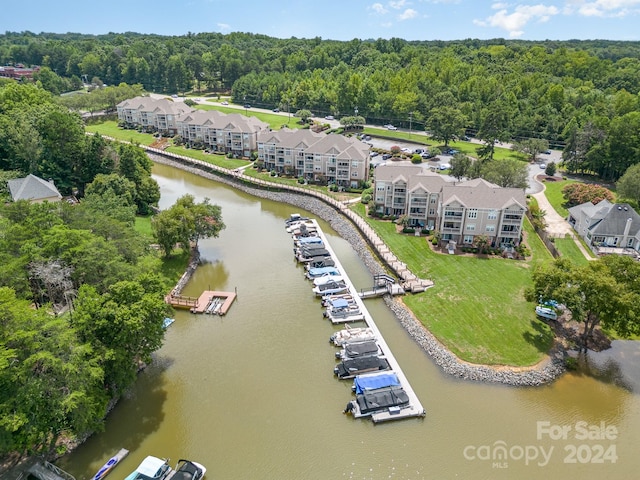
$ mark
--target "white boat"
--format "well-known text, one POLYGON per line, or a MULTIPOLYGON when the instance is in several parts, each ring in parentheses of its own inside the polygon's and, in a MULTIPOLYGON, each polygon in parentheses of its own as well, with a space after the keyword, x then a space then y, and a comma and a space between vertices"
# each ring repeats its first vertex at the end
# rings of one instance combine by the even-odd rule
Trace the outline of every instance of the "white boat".
POLYGON ((330 342, 336 346, 343 347, 346 343, 357 342, 361 342, 373 340, 377 340, 375 334, 371 328, 367 327, 361 327, 353 328, 348 326, 344 329, 334 333, 330 338, 330 342))
POLYGON ((196 462, 184 459, 180 459, 177 464, 175 470, 171 476, 169 476, 167 480, 201 480, 206 473, 206 468, 202 465, 196 462))
POLYGON ((316 286, 324 285, 333 282, 342 282, 344 278, 340 275, 331 275, 327 274, 313 279, 313 284, 316 286))
POLYGON ((125 478, 125 480, 165 480, 173 472, 167 460, 158 458, 153 456, 147 456, 134 471, 125 478))
POLYGON ((336 276, 340 275, 340 271, 336 267, 332 266, 328 266, 326 267, 312 268, 307 271, 306 276, 308 279, 312 279, 322 277, 328 275, 336 276))

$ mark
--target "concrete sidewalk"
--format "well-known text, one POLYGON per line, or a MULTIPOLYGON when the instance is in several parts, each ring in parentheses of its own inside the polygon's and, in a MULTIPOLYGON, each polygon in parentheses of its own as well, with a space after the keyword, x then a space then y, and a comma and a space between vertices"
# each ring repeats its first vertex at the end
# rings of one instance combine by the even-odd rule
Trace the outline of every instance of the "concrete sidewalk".
POLYGON ((560 237, 560 238, 568 236, 573 239, 576 245, 583 254, 587 260, 595 260, 595 258, 586 250, 584 246, 576 236, 574 230, 564 218, 560 216, 550 203, 545 194, 546 186, 541 182, 536 179, 534 180, 542 186, 542 191, 530 195, 536 199, 541 210, 546 211, 545 220, 547 226, 546 231, 553 237, 560 237))

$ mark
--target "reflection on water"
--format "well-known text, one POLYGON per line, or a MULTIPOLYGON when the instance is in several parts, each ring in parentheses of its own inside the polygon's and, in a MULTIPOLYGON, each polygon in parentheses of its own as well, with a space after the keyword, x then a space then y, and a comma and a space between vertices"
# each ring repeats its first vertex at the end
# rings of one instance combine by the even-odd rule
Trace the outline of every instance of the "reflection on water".
MULTIPOLYGON (((176 312, 176 321, 167 331, 165 342, 128 396, 110 414, 105 430, 57 463, 80 480, 89 479, 106 460, 123 446, 132 452, 109 477, 122 480, 147 455, 192 459, 206 465, 209 479, 519 479, 557 478, 612 479, 635 478, 640 465, 635 446, 640 439, 640 399, 638 393, 638 342, 614 342, 613 350, 590 355, 584 370, 568 374, 552 384, 541 388, 514 388, 465 382, 444 375, 406 333, 380 299, 365 302, 428 413, 426 418, 378 425, 344 416, 341 412, 351 395, 350 383, 336 380, 332 374, 335 350, 327 339, 336 328, 322 318, 321 309, 292 254, 292 242, 284 230, 283 220, 298 208, 254 198, 220 184, 156 164, 153 172, 161 187, 163 209, 187 192, 221 205, 226 228, 217 239, 201 241, 203 263, 185 290, 185 295, 199 295, 203 289, 237 290, 239 296, 225 317, 176 312), (616 427, 616 439, 583 441, 575 437, 579 423, 616 427), (596 444, 615 450, 618 458, 596 463, 596 444), (509 458, 495 460, 491 455, 506 444, 509 458), (546 428, 567 430, 566 438, 551 438, 546 428), (580 460, 572 463, 571 447, 582 448, 580 460), (546 464, 541 462, 541 450, 551 453, 546 464), (534 459, 518 455, 527 450, 534 459)), ((333 247, 358 289, 369 286, 372 278, 349 244, 321 223, 333 247)))

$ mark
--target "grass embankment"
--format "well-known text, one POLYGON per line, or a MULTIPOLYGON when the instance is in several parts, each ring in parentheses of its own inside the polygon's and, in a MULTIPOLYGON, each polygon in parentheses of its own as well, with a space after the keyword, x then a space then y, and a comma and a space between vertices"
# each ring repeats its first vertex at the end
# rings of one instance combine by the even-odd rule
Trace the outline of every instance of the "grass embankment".
POLYGON ((404 302, 424 325, 448 348, 463 360, 479 364, 525 366, 537 363, 551 346, 553 335, 548 326, 536 318, 533 304, 526 302, 523 295, 525 288, 531 285, 531 268, 538 263, 552 260, 550 255, 526 220, 527 242, 533 253, 531 261, 516 261, 499 258, 440 254, 432 250, 425 238, 397 234, 395 224, 371 219, 364 215, 364 206, 359 204, 353 207, 372 227, 402 262, 406 263, 410 270, 421 278, 431 278, 436 285, 424 293, 405 296, 404 302))
MULTIPOLYGON (((96 133, 123 141, 127 141, 146 146, 152 145, 157 139, 151 134, 137 132, 136 130, 127 130, 119 128, 116 121, 107 121, 102 123, 93 125, 89 125, 85 127, 86 131, 96 133)), ((247 165, 252 162, 247 160, 237 159, 229 159, 225 155, 206 153, 204 151, 175 146, 169 146, 165 151, 204 161, 228 169, 233 169, 247 165)))

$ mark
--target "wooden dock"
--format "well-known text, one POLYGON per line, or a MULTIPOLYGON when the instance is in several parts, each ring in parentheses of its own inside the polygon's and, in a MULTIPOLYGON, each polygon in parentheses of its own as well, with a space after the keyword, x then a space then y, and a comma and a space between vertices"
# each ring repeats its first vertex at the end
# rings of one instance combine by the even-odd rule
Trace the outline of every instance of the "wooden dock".
POLYGON ((209 291, 207 290, 202 293, 197 300, 196 304, 191 309, 191 313, 214 313, 212 312, 206 312, 211 303, 217 299, 221 299, 221 304, 214 314, 225 315, 236 298, 237 296, 235 292, 209 291))
POLYGON ((76 480, 73 476, 56 466, 46 461, 33 464, 26 472, 40 480, 76 480))
POLYGON ((210 313, 220 315, 225 315, 238 295, 234 292, 212 291, 206 290, 198 297, 193 297, 178 295, 166 295, 165 302, 176 308, 188 309, 193 313, 210 313), (211 304, 211 302, 217 299, 220 301, 219 307, 212 311, 207 310, 211 304))
POLYGON ((364 321, 369 328, 375 333, 377 343, 383 352, 392 369, 397 375, 402 387, 409 398, 409 405, 405 408, 382 411, 369 415, 374 423, 396 420, 413 417, 424 417, 426 413, 422 405, 388 346, 361 298, 340 262, 329 244, 327 239, 322 230, 317 225, 317 235, 321 237, 327 250, 329 251, 337 269, 339 270, 351 293, 353 299, 365 316, 364 321))

